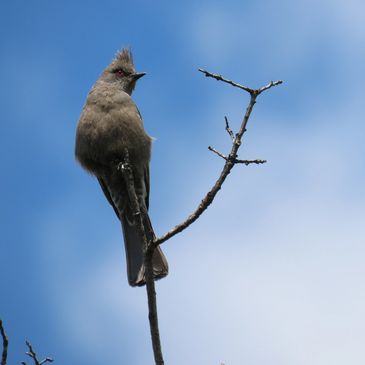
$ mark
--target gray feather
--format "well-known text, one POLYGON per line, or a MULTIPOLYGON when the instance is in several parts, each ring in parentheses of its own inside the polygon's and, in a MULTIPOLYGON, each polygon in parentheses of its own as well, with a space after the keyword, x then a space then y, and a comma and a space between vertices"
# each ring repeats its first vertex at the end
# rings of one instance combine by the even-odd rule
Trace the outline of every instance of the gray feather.
MULTIPOLYGON (((92 174, 96 176, 107 199, 113 208, 122 225, 127 262, 128 279, 131 286, 144 285, 145 279, 143 257, 143 241, 138 230, 131 211, 128 194, 121 173, 116 167, 119 162, 123 162, 126 148, 128 150, 130 162, 132 167, 136 193, 143 215, 143 222, 148 239, 154 239, 154 234, 148 214, 150 181, 149 180, 149 165, 151 153, 151 138, 144 129, 143 122, 139 111, 131 97, 137 80, 145 74, 135 72, 132 55, 129 49, 123 49, 103 72, 89 93, 78 123, 76 134, 75 154, 82 167, 92 174)), ((157 248, 153 258, 153 266, 156 279, 166 276, 168 272, 167 262, 160 248, 157 248)))

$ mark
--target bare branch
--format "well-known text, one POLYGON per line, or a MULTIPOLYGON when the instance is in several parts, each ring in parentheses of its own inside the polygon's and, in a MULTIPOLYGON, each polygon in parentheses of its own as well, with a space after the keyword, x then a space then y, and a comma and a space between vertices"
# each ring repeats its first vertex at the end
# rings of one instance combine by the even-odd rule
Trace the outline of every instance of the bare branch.
POLYGON ((267 160, 262 160, 258 159, 252 160, 244 160, 236 159, 235 162, 237 164, 245 164, 246 166, 252 164, 263 164, 267 162, 267 160))
POLYGON ((41 361, 40 364, 41 365, 47 362, 52 362, 55 360, 49 357, 47 357, 41 361))
POLYGON ((0 318, 0 332, 2 337, 3 343, 3 348, 1 361, 1 365, 6 365, 7 363, 8 345, 8 338, 5 332, 5 329, 4 329, 2 320, 0 318))
POLYGON ((232 141, 234 141, 235 136, 234 135, 234 134, 229 125, 228 119, 225 115, 225 120, 226 128, 225 128, 227 132, 230 136, 232 141))
POLYGON ((220 157, 227 161, 228 159, 228 157, 218 151, 214 148, 210 146, 208 146, 208 149, 219 156, 220 157))
POLYGON ((212 73, 200 68, 198 70, 203 73, 204 73, 206 77, 211 77, 217 80, 218 81, 222 81, 229 84, 233 86, 241 89, 245 91, 250 93, 250 94, 254 92, 254 90, 245 86, 232 81, 233 80, 226 79, 222 77, 222 75, 212 73))
MULTIPOLYGON (((27 345, 29 351, 25 353, 33 359, 35 365, 42 365, 47 362, 53 362, 54 360, 53 358, 47 357, 42 360, 38 360, 38 358, 32 347, 31 343, 28 341, 26 341, 26 345, 27 345)), ((22 364, 27 364, 24 362, 22 362, 22 364)))
POLYGON ((221 173, 217 180, 211 189, 202 200, 199 205, 193 213, 189 215, 185 221, 177 225, 165 234, 154 240, 153 245, 156 247, 169 239, 189 226, 200 217, 201 214, 210 206, 225 180, 231 171, 235 164, 240 163, 248 164, 255 163, 260 164, 266 162, 265 160, 237 160, 237 154, 238 150, 241 145, 242 137, 246 130, 246 127, 258 95, 272 87, 282 83, 282 81, 271 82, 259 89, 255 90, 239 84, 224 78, 220 75, 214 74, 202 69, 199 69, 200 72, 204 73, 206 77, 211 77, 219 81, 222 81, 250 93, 250 100, 241 124, 239 132, 236 135, 233 141, 231 151, 229 155, 225 156, 211 147, 209 149, 221 157, 226 161, 221 173))
POLYGON ((148 300, 149 316, 150 330, 155 361, 156 365, 164 365, 159 331, 158 320, 156 295, 152 260, 154 251, 156 247, 151 242, 147 242, 146 234, 143 222, 143 212, 141 212, 137 195, 135 189, 132 167, 129 161, 129 154, 126 148, 124 161, 119 164, 118 168, 122 173, 125 181, 132 210, 137 221, 138 222, 137 227, 141 236, 143 239, 145 250, 144 257, 146 288, 148 300))
POLYGON ((262 92, 267 90, 271 88, 272 87, 282 84, 284 82, 281 80, 277 80, 279 81, 273 81, 269 82, 266 86, 262 87, 259 89, 258 90, 258 94, 262 93, 262 92))

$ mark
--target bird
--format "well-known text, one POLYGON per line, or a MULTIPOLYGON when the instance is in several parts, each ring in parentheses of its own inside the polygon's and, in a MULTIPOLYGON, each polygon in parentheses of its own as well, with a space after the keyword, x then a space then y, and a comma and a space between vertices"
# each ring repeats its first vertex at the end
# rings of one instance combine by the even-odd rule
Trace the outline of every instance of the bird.
MULTIPOLYGON (((107 200, 110 204, 121 223, 123 234, 126 257, 128 282, 132 287, 146 285, 144 258, 144 241, 142 237, 132 208, 124 178, 118 167, 125 158, 127 152, 132 171, 134 185, 141 213, 145 233, 148 242, 156 237, 148 214, 149 202, 150 182, 149 163, 150 165, 152 139, 145 130, 141 114, 131 97, 137 81, 144 76, 145 72, 136 72, 130 48, 124 48, 117 52, 112 61, 104 70, 91 89, 87 97, 76 128, 75 155, 76 159, 85 170, 96 177, 107 200)), ((154 280, 165 277, 168 273, 168 263, 159 245, 154 251, 152 259, 154 280)))

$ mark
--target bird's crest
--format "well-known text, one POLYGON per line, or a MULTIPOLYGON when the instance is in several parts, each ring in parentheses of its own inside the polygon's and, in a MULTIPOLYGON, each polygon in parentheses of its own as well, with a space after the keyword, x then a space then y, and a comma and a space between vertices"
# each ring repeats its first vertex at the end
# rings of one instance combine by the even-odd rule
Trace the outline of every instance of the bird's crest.
POLYGON ((133 58, 133 56, 130 48, 124 48, 117 52, 117 53, 114 59, 113 58, 113 63, 115 63, 127 65, 134 67, 133 58))

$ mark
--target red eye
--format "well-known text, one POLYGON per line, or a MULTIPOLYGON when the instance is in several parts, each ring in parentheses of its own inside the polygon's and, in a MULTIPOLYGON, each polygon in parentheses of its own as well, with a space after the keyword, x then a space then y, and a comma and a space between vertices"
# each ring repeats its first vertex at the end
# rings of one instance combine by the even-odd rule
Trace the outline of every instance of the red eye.
POLYGON ((125 76, 125 74, 123 70, 119 69, 116 71, 116 74, 121 77, 124 76, 125 76))

